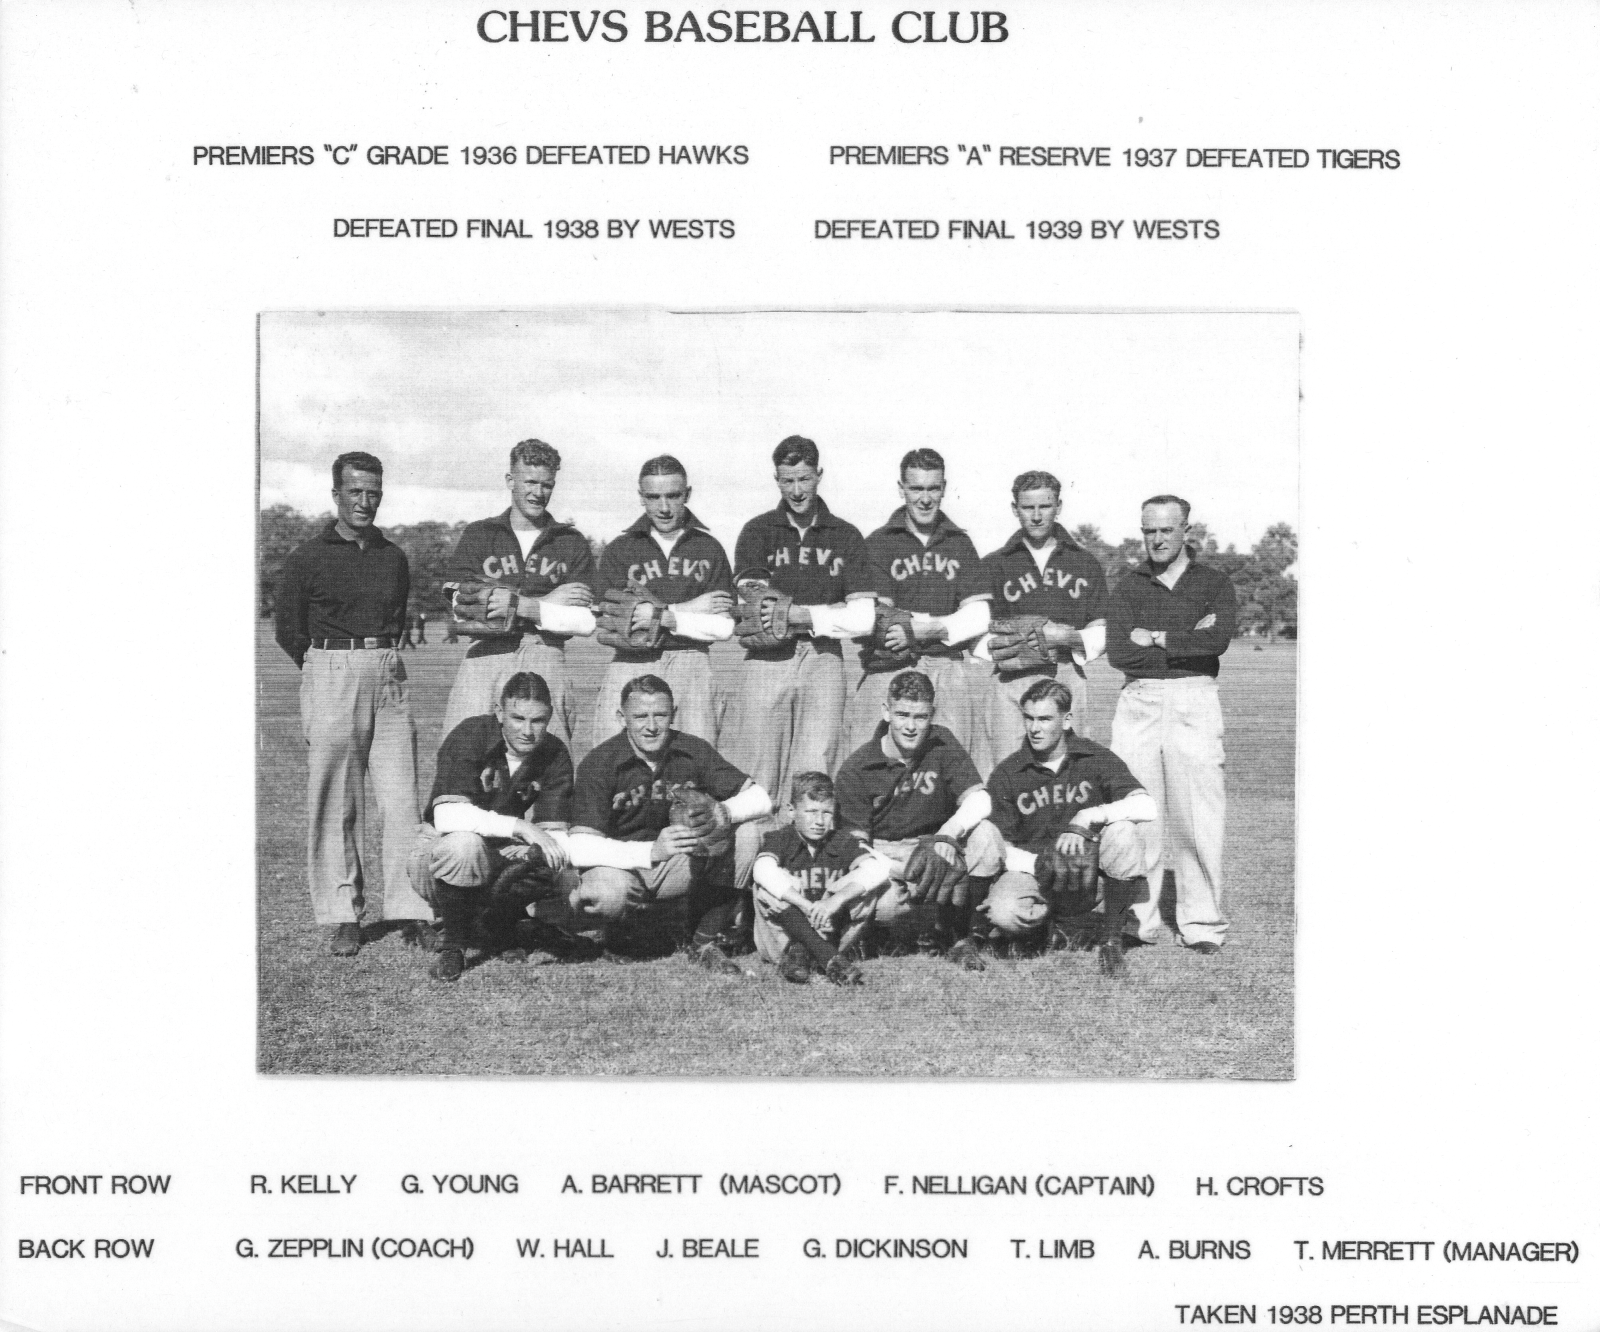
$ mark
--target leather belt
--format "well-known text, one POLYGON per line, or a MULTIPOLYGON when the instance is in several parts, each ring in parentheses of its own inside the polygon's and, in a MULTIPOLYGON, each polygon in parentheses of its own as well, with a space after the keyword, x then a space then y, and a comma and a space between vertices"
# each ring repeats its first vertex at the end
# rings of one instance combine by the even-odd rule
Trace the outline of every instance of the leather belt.
POLYGON ((334 638, 312 639, 310 645, 312 649, 338 651, 372 649, 393 649, 396 640, 391 636, 379 636, 360 638, 334 638))

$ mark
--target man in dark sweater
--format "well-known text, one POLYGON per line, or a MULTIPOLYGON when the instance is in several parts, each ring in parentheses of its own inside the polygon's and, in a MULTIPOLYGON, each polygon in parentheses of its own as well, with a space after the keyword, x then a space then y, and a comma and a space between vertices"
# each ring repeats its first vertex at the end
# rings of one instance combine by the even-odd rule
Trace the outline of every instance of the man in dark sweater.
POLYGON ((362 857, 365 778, 371 775, 381 820, 385 919, 409 922, 412 941, 433 946, 432 908, 413 891, 406 869, 411 831, 417 822, 416 735, 397 646, 408 613, 409 571, 406 555, 374 525, 382 495, 382 463, 369 453, 343 453, 333 464, 335 519, 289 555, 282 572, 276 606, 276 640, 302 671, 300 693, 303 734, 309 748, 308 876, 316 922, 334 927, 330 950, 338 956, 353 956, 361 946, 359 918, 365 902, 362 857))
POLYGON ((1141 939, 1154 943, 1160 935, 1159 888, 1166 868, 1175 872, 1176 922, 1182 944, 1204 955, 1220 951, 1229 925, 1221 911, 1221 869, 1225 806, 1223 723, 1217 685, 1220 657, 1232 640, 1236 623, 1236 596, 1228 576, 1193 559, 1186 545, 1190 503, 1174 495, 1157 495, 1142 505, 1141 528, 1148 559, 1125 577, 1112 595, 1107 628, 1107 660, 1126 676, 1114 717, 1111 746, 1157 803, 1159 820, 1141 825, 1153 885, 1147 901, 1135 905, 1141 939))

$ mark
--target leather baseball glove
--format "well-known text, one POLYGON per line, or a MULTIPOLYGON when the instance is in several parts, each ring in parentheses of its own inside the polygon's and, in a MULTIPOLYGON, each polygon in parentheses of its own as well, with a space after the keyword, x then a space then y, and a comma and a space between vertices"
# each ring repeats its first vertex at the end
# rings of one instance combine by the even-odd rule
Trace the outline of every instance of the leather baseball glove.
POLYGON ((662 636, 662 615, 667 605, 647 584, 631 580, 625 587, 607 589, 596 616, 597 626, 596 639, 607 646, 627 650, 650 649, 656 647, 662 636), (635 627, 636 611, 641 604, 650 606, 649 620, 635 627))
POLYGON ((905 878, 913 902, 931 902, 943 905, 965 906, 967 896, 967 867, 959 845, 953 838, 941 834, 921 838, 906 863, 905 878), (933 848, 941 843, 953 852, 953 863, 947 860, 933 848))
POLYGON ((516 587, 478 579, 444 582, 443 589, 449 596, 452 618, 458 626, 483 633, 504 634, 514 632, 518 594, 516 587))
POLYGON ((528 900, 536 900, 555 895, 558 891, 553 874, 550 870, 541 851, 536 847, 516 843, 503 853, 504 863, 490 886, 490 897, 495 898, 518 896, 528 900))
POLYGON ((992 623, 989 650, 1001 674, 1014 674, 1053 665, 1055 657, 1045 638, 1046 617, 1033 615, 995 619, 992 623))
POLYGON ((1052 905, 1053 915, 1070 916, 1092 912, 1098 898, 1099 846, 1097 837, 1084 835, 1082 852, 1075 855, 1062 854, 1053 844, 1037 855, 1034 875, 1044 896, 1052 905))
POLYGON ((708 793, 685 783, 673 783, 668 789, 670 823, 692 831, 699 840, 693 854, 697 856, 715 857, 730 849, 733 842, 733 824, 723 804, 708 793))
POLYGON ((779 646, 792 637, 788 616, 792 598, 770 584, 770 576, 765 569, 752 569, 737 575, 735 584, 739 599, 739 615, 736 630, 740 643, 747 649, 759 649, 779 646))
POLYGON ((884 639, 889 628, 896 625, 903 626, 909 642, 915 642, 911 635, 913 619, 910 613, 896 608, 885 599, 879 598, 876 603, 875 621, 872 633, 864 642, 861 652, 862 665, 869 673, 907 668, 916 664, 918 655, 914 648, 906 650, 894 650, 886 646, 884 639))

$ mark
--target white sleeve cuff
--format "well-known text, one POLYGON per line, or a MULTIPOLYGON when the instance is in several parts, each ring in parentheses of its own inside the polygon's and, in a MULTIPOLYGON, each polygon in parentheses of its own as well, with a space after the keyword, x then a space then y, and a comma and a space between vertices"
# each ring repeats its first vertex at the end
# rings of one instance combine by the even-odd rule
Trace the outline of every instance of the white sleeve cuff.
POLYGON ((705 643, 726 641, 732 638, 735 626, 731 617, 704 612, 692 612, 673 607, 673 614, 676 625, 674 632, 681 637, 705 643))
POLYGON ((568 850, 574 866, 581 869, 601 866, 626 870, 648 870, 651 865, 652 842, 626 842, 602 837, 592 833, 571 833, 567 839, 568 850))
POLYGON ((888 882, 892 876, 894 866, 889 860, 879 855, 870 855, 859 859, 846 878, 861 886, 868 891, 879 887, 888 882))
POLYGON ((441 833, 468 832, 484 836, 510 839, 514 836, 517 820, 512 816, 492 813, 463 800, 452 800, 437 802, 433 809, 433 826, 441 833))
POLYGON ((1157 810, 1152 796, 1142 789, 1130 793, 1121 800, 1090 808, 1082 812, 1091 815, 1095 825, 1100 826, 1117 821, 1142 822, 1154 821, 1157 817, 1157 810))
POLYGON ((735 824, 740 824, 764 817, 772 811, 772 801, 768 791, 753 782, 740 792, 723 803, 730 817, 735 824))
POLYGON ((752 869, 752 876, 755 883, 774 897, 781 898, 783 893, 791 886, 791 875, 780 867, 775 857, 770 855, 762 855, 757 858, 752 869))
POLYGON ((1104 655, 1106 638, 1106 625, 1104 620, 1097 620, 1082 628, 1080 634, 1083 646, 1081 650, 1075 650, 1072 654, 1074 661, 1081 666, 1104 655))
POLYGON ((1007 845, 1005 856, 1005 871, 1010 872, 1018 872, 1031 875, 1035 873, 1037 856, 1020 848, 1007 845))
POLYGON ((539 627, 552 633, 586 636, 595 633, 596 623, 593 612, 587 607, 555 604, 543 599, 539 604, 539 627))
POLYGON ((992 813, 992 800, 987 790, 979 788, 967 795, 960 803, 957 810, 941 828, 940 833, 959 839, 964 836, 992 813))
POLYGON ((945 640, 949 645, 956 645, 981 636, 988 631, 990 622, 990 608, 987 600, 977 600, 962 606, 950 615, 941 617, 946 631, 945 640))
POLYGON ((834 605, 821 605, 805 607, 811 616, 813 637, 839 639, 862 637, 870 633, 874 625, 875 603, 869 596, 846 602, 842 607, 834 605))

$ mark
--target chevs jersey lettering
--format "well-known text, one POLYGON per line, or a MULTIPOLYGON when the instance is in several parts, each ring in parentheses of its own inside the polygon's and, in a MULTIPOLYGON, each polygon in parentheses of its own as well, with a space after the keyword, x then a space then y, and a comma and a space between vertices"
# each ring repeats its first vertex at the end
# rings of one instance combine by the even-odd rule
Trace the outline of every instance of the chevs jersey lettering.
POLYGON ((897 581, 904 581, 915 576, 932 574, 953 582, 958 576, 962 560, 949 558, 934 551, 928 551, 919 556, 900 556, 892 560, 889 567, 890 576, 897 581))
POLYGON ((1094 784, 1087 779, 1074 783, 1058 781, 1043 783, 1032 790, 1019 792, 1014 802, 1019 812, 1026 817, 1052 806, 1070 806, 1085 807, 1094 788, 1094 784))
POLYGON ((789 567, 813 567, 830 577, 839 577, 842 573, 845 561, 843 555, 828 547, 818 547, 801 544, 796 547, 779 547, 768 554, 765 565, 770 572, 789 567))
POLYGON ((1048 566, 1040 576, 1026 573, 1005 581, 1002 587, 1002 593, 1006 601, 1013 604, 1029 593, 1044 588, 1053 588, 1076 600, 1082 597, 1091 586, 1088 579, 1048 566))
POLYGON ((712 563, 709 559, 684 560, 672 555, 663 562, 657 559, 631 564, 628 568, 628 577, 637 582, 648 583, 666 578, 684 578, 703 583, 709 579, 712 563))

